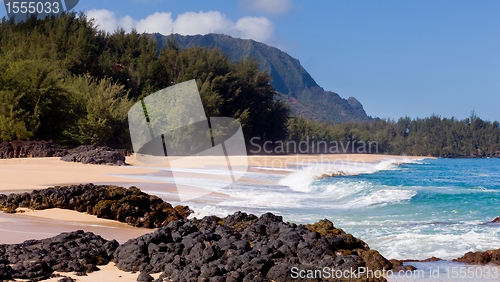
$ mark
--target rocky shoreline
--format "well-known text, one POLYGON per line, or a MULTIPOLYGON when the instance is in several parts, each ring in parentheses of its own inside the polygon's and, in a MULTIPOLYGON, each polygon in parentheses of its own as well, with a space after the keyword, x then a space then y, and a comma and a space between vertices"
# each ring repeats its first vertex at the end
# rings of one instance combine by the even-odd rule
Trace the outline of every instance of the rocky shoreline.
POLYGON ((58 277, 53 275, 54 271, 65 272, 77 272, 78 275, 85 275, 88 273, 99 270, 96 266, 106 264, 112 260, 114 252, 118 246, 118 242, 106 240, 92 233, 86 233, 80 230, 75 232, 65 233, 59 235, 51 238, 40 240, 29 240, 20 244, 0 245, 0 281, 16 279, 30 279, 30 281, 38 281, 47 279, 53 277, 58 277))
MULTIPOLYGON (((297 281, 291 278, 293 267, 300 271, 312 271, 326 267, 344 271, 365 267, 374 271, 392 268, 392 264, 375 250, 370 250, 366 243, 339 229, 326 219, 313 224, 301 225, 283 222, 282 217, 268 213, 259 217, 239 212, 224 218, 209 216, 202 219, 186 219, 192 210, 182 206, 173 207, 157 197, 146 194, 134 187, 126 188, 114 186, 86 184, 51 188, 20 194, 0 195, 0 208, 7 212, 15 212, 20 206, 32 209, 64 208, 95 214, 100 217, 122 221, 137 227, 159 228, 153 232, 128 241, 121 245, 115 240, 108 241, 94 234, 81 231, 66 233, 43 240, 28 240, 21 244, 0 245, 0 281, 16 278, 31 279, 35 281, 50 278, 55 271, 66 272, 77 272, 82 275, 98 270, 97 266, 113 261, 122 271, 141 272, 140 281, 151 281, 149 273, 162 273, 160 281, 209 281, 297 281)), ((368 279, 361 277, 357 281, 385 281, 385 279, 368 279)))
POLYGON ((71 149, 65 149, 50 141, 26 141, 17 140, 9 142, 4 142, 0 144, 0 159, 23 158, 52 157, 60 157, 62 161, 73 162, 80 162, 86 164, 102 164, 125 165, 125 158, 128 154, 128 151, 124 149, 113 149, 109 147, 105 147, 92 145, 84 145, 71 149))
POLYGON ((80 185, 58 186, 40 190, 35 190, 30 193, 17 194, 13 193, 9 195, 0 194, 0 210, 9 213, 15 213, 17 208, 27 208, 35 210, 40 210, 54 208, 68 209, 87 213, 102 218, 115 220, 126 223, 135 227, 155 228, 166 226, 170 221, 187 218, 192 212, 188 207, 179 205, 175 207, 156 196, 146 194, 136 187, 125 188, 117 186, 107 185, 81 184, 80 185))
MULTIPOLYGON (((160 279, 171 279, 171 281, 226 281, 298 281, 292 278, 292 269, 311 271, 328 267, 343 271, 365 267, 375 270, 387 269, 392 267, 391 263, 384 258, 376 251, 370 250, 364 242, 336 228, 327 220, 306 226, 283 222, 281 217, 268 213, 258 217, 239 212, 224 218, 211 216, 200 219, 172 221, 168 226, 129 241, 118 247, 114 254, 114 260, 120 270, 143 272, 147 278, 147 273, 161 273, 160 279)), ((368 281, 365 276, 352 281, 368 281)), ((386 279, 376 279, 371 281, 383 281, 386 279)))
MULTIPOLYGON (((98 266, 114 262, 120 270, 139 273, 138 281, 321 281, 331 281, 330 276, 316 279, 295 279, 300 271, 305 277, 326 269, 344 273, 362 268, 374 271, 412 271, 416 268, 408 264, 417 260, 388 260, 375 250, 371 250, 365 242, 335 227, 331 221, 325 219, 313 224, 299 225, 283 221, 282 217, 267 213, 260 216, 238 212, 223 218, 210 216, 199 219, 186 219, 191 211, 185 206, 174 207, 155 196, 149 195, 134 187, 126 188, 114 186, 85 184, 50 188, 23 194, 0 195, 0 209, 6 212, 14 212, 19 206, 32 209, 63 208, 96 214, 100 217, 122 221, 134 226, 157 229, 152 232, 120 244, 115 240, 107 240, 90 232, 76 231, 41 240, 29 240, 19 244, 0 244, 0 280, 27 279, 38 281, 58 276, 54 272, 76 272, 80 276, 99 270, 98 266), (161 273, 159 280, 151 277, 152 273, 161 273)), ((500 249, 484 252, 468 253, 454 261, 476 264, 500 264, 500 249)), ((377 278, 361 275, 340 281, 387 281, 384 277, 377 278)), ((61 277, 61 281, 74 281, 67 277, 61 277)), ((439 257, 422 261, 439 261, 439 257)))
MULTIPOLYGON (((151 273, 162 273, 157 281, 300 281, 292 278, 292 269, 303 271, 313 271, 327 267, 337 270, 348 271, 362 267, 374 270, 390 269, 393 265, 376 251, 370 250, 364 242, 336 228, 327 219, 307 226, 283 222, 281 217, 268 213, 259 217, 238 212, 224 218, 210 216, 199 220, 195 219, 171 221, 166 227, 162 227, 153 232, 128 241, 120 246, 115 240, 109 241, 91 233, 80 231, 65 233, 43 240, 30 240, 20 244, 0 245, 0 280, 19 278, 37 281, 50 278, 55 271, 64 272, 77 272, 80 276, 98 270, 97 266, 106 264, 113 261, 119 269, 130 272, 140 272, 138 281, 152 281, 151 273)), ((369 279, 365 276, 348 281, 385 281, 385 278, 369 279)), ((326 281, 327 279, 304 279, 308 281, 326 281)))

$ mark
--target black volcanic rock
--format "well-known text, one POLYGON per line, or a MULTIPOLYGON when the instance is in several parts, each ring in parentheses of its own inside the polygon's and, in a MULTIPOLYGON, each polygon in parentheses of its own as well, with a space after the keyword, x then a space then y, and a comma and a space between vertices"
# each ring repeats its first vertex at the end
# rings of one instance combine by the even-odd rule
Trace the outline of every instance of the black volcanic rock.
POLYGON ((145 272, 141 272, 138 277, 137 280, 138 281, 152 281, 155 279, 152 276, 145 272))
POLYGON ((23 279, 48 279, 54 271, 67 272, 82 272, 86 273, 98 270, 97 265, 104 265, 111 261, 113 253, 118 245, 116 241, 108 241, 99 236, 79 230, 74 232, 64 233, 51 238, 40 240, 29 240, 20 244, 0 245, 0 280, 23 279))
POLYGON ((6 195, 0 194, 0 210, 7 212, 15 212, 16 208, 20 207, 38 210, 53 208, 69 209, 96 215, 100 218, 110 219, 124 222, 136 227, 154 228, 165 226, 171 221, 186 218, 192 211, 186 206, 179 206, 173 207, 168 203, 157 197, 142 192, 136 187, 125 188, 111 185, 107 185, 79 184, 81 185, 58 186, 41 190, 35 190, 31 193, 15 194, 6 195))
POLYGON ((65 156, 62 157, 61 160, 69 162, 80 162, 86 164, 106 164, 125 165, 125 158, 123 152, 126 152, 126 150, 118 150, 112 149, 108 147, 103 147, 92 145, 83 145, 76 148, 68 150, 65 156))
MULTIPOLYGON (((292 276, 300 271, 321 272, 327 267, 331 273, 338 271, 345 273, 364 267, 373 271, 393 269, 393 264, 374 250, 370 250, 366 243, 339 229, 326 219, 313 224, 301 225, 283 222, 282 217, 267 213, 260 216, 238 212, 223 218, 208 216, 201 219, 186 219, 190 211, 187 207, 174 208, 157 197, 145 194, 135 187, 127 189, 121 187, 89 184, 52 188, 20 194, 0 195, 0 206, 14 208, 21 206, 40 209, 55 207, 60 207, 84 211, 111 219, 123 219, 134 226, 161 227, 153 232, 128 241, 120 246, 116 240, 108 241, 96 235, 82 231, 66 233, 44 240, 28 240, 21 244, 0 245, 0 280, 29 279, 36 281, 54 277, 53 272, 76 272, 79 276, 99 269, 96 267, 113 261, 120 270, 139 273, 137 281, 153 281, 150 273, 161 273, 159 281, 330 281, 329 277, 314 279, 296 279, 292 276)), ((374 279, 363 276, 341 281, 387 281, 383 277, 374 279)), ((488 253, 489 262, 498 261, 498 253, 488 253)))
MULTIPOLYGON (((283 222, 281 217, 268 213, 259 217, 238 212, 225 218, 220 218, 213 216, 198 219, 172 221, 167 226, 158 229, 153 233, 130 240, 119 246, 114 254, 114 261, 121 270, 154 273, 163 272, 161 277, 177 281, 225 281, 297 281, 291 278, 292 268, 300 270, 314 270, 330 267, 341 271, 365 267, 375 270, 384 268, 387 270, 392 268, 392 264, 375 251, 368 249, 365 243, 338 229, 333 235, 334 226, 329 224, 331 233, 326 236, 314 231, 309 230, 306 226, 287 223, 283 222)), ((328 221, 324 220, 321 224, 325 225, 328 221)), ((369 281, 386 281, 382 279, 369 281)))
POLYGON ((60 157, 66 154, 65 150, 58 145, 52 142, 42 141, 24 141, 16 140, 9 142, 4 142, 0 144, 0 159, 18 158, 39 157, 60 157))
MULTIPOLYGON (((296 279, 291 276, 298 271, 322 271, 326 267, 334 271, 350 271, 359 267, 368 267, 372 270, 391 269, 393 265, 375 251, 368 249, 363 241, 350 236, 326 220, 307 226, 283 222, 281 217, 268 213, 259 217, 238 212, 225 218, 210 216, 202 219, 180 220, 172 221, 166 226, 120 245, 114 240, 108 241, 94 234, 81 231, 66 233, 44 240, 30 240, 20 244, 0 245, 0 280, 7 280, 17 278, 36 281, 54 277, 53 272, 76 272, 81 275, 98 270, 97 265, 103 265, 113 261, 122 271, 139 272, 137 281, 153 281, 152 273, 162 273, 157 281, 331 281, 327 277, 323 279, 296 279)), ((345 281, 386 281, 385 278, 373 278, 361 277, 341 280, 345 281)), ((63 281, 74 281, 67 278, 63 281)))
POLYGON ((469 252, 467 253, 462 257, 455 259, 451 260, 453 261, 466 263, 471 264, 490 264, 488 263, 500 265, 500 249, 496 249, 498 250, 490 250, 483 252, 469 252))
POLYGON ((26 141, 17 140, 9 142, 4 142, 0 144, 0 159, 21 158, 50 157, 61 157, 61 160, 71 162, 81 162, 85 164, 104 164, 125 165, 125 158, 128 154, 128 151, 124 149, 113 149, 109 147, 104 147, 92 145, 84 145, 71 149, 65 149, 50 141, 26 141))

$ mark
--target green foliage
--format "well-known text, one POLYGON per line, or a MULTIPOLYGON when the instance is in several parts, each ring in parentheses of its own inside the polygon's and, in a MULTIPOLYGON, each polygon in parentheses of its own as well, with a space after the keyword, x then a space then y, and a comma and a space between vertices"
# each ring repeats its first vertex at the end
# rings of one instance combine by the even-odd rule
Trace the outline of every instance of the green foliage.
POLYGON ((66 14, 66 13, 57 18, 47 18, 43 20, 37 20, 34 17, 26 22, 17 24, 3 20, 0 27, 1 53, 11 53, 11 57, 16 60, 23 59, 47 59, 51 61, 58 61, 63 69, 67 69, 73 73, 83 73, 92 72, 96 67, 96 56, 105 46, 106 37, 104 32, 98 30, 94 25, 92 21, 87 20, 83 12, 77 16, 75 13, 66 14))
POLYGON ((272 84, 278 92, 289 95, 296 98, 304 88, 318 86, 314 80, 300 64, 300 62, 292 57, 276 48, 268 46, 262 43, 251 40, 244 40, 220 34, 213 34, 190 36, 182 36, 178 34, 173 34, 166 36, 155 34, 154 36, 158 41, 160 46, 170 46, 174 41, 176 45, 185 48, 198 46, 205 47, 218 47, 227 55, 231 61, 240 61, 249 58, 256 58, 260 71, 267 71, 274 78, 272 84))
POLYGON ((83 144, 106 145, 111 138, 120 134, 119 130, 123 129, 127 121, 127 113, 130 108, 132 103, 123 97, 127 95, 124 90, 124 86, 113 82, 109 79, 96 80, 85 76, 80 76, 68 80, 68 86, 72 89, 73 97, 77 110, 80 116, 75 126, 68 129, 70 133, 79 143, 83 144))
POLYGON ((9 141, 15 139, 26 139, 30 138, 34 133, 27 130, 26 124, 24 120, 27 119, 26 115, 21 108, 19 110, 19 101, 21 96, 16 97, 13 92, 9 91, 2 90, 0 93, 0 141, 9 141))
POLYGON ((13 61, 3 56, 0 77, 0 115, 1 137, 2 141, 12 140, 13 138, 26 139, 36 136, 47 140, 55 138, 73 118, 72 108, 68 98, 68 92, 63 83, 64 71, 57 67, 57 62, 41 59, 36 60, 28 59, 13 61), (64 120, 58 117, 65 117, 64 120))
MULTIPOLYGON (((316 141, 358 142, 377 141, 379 153, 440 156, 444 157, 463 156, 500 156, 500 123, 483 121, 473 113, 470 118, 461 121, 433 116, 423 119, 402 118, 397 121, 376 119, 369 121, 360 103, 355 98, 343 99, 333 92, 325 91, 314 83, 296 60, 278 50, 253 41, 240 40, 220 35, 189 37, 172 35, 168 38, 158 37, 163 48, 158 49, 158 42, 153 36, 120 30, 110 34, 98 30, 93 21, 80 14, 72 13, 42 20, 30 19, 22 24, 4 20, 0 23, 0 141, 35 138, 54 141, 64 145, 92 144, 131 148, 127 120, 127 111, 142 98, 164 88, 192 79, 196 81, 207 117, 223 116, 238 119, 241 123, 247 141, 254 137, 260 137, 261 142, 282 140, 305 141, 308 136, 316 141), (290 117, 290 108, 283 101, 290 102, 294 111, 317 120, 330 120, 326 122, 311 121, 299 116, 290 117), (285 92, 291 96, 278 95, 271 82, 280 87, 291 87, 299 92, 285 92), (186 48, 189 44, 210 46, 219 46, 223 49, 194 46, 186 48), (284 77, 287 68, 293 69, 288 77, 284 77), (237 55, 238 61, 231 57, 237 55)), ((192 149, 199 145, 179 137, 176 142, 192 149)), ((221 137, 223 132, 213 132, 221 137)))
POLYGON ((98 69, 94 75, 98 77, 110 77, 114 81, 124 85, 129 92, 129 98, 135 98, 141 96, 145 88, 161 88, 164 83, 157 83, 157 75, 159 67, 157 58, 158 54, 158 47, 156 41, 146 36, 141 35, 134 30, 130 33, 126 33, 122 28, 107 37, 105 41, 105 47, 99 55, 98 69))
POLYGON ((221 50, 196 47, 182 49, 173 38, 160 51, 156 40, 149 35, 118 30, 111 34, 99 31, 92 20, 88 20, 83 14, 65 13, 59 17, 40 20, 33 18, 18 24, 3 20, 0 25, 0 108, 0 141, 9 141, 15 139, 50 139, 64 145, 91 144, 130 148, 127 118, 128 109, 142 98, 158 90, 192 79, 196 79, 207 116, 226 116, 238 119, 242 123, 245 136, 260 136, 266 139, 279 139, 285 136, 289 109, 281 102, 275 100, 276 92, 270 84, 271 77, 266 73, 260 72, 258 64, 250 59, 232 63, 221 50))
POLYGON ((158 58, 160 65, 161 76, 174 84, 189 80, 196 79, 207 117, 222 116, 233 117, 241 122, 245 136, 249 138, 255 136, 265 137, 272 140, 284 138, 286 131, 285 124, 289 114, 289 109, 281 101, 275 101, 276 92, 269 82, 271 78, 266 72, 260 72, 258 64, 253 60, 245 60, 235 63, 231 62, 225 54, 220 49, 210 49, 198 47, 194 47, 178 51, 171 48, 163 48, 158 58))
POLYGON ((335 124, 321 123, 307 120, 297 116, 288 121, 288 139, 295 141, 305 141, 308 136, 318 141, 322 140, 342 142, 362 142, 376 141, 378 145, 378 152, 399 155, 404 154, 443 157, 500 157, 500 123, 484 121, 472 113, 471 117, 461 120, 442 118, 436 115, 423 119, 400 118, 398 121, 377 119, 369 122, 335 124))

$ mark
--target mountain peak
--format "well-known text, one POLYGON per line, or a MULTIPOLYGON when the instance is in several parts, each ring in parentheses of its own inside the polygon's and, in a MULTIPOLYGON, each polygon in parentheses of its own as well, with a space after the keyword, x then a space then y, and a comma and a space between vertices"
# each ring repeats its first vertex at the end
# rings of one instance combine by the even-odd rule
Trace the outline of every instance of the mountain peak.
MULTIPOLYGON (((311 119, 336 123, 351 121, 364 121, 369 119, 358 100, 352 97, 347 100, 340 97, 337 93, 326 91, 318 85, 308 72, 304 69, 299 60, 292 57, 279 49, 251 39, 241 39, 222 34, 211 33, 206 35, 192 35, 184 36, 177 34, 173 34, 174 39, 180 47, 186 48, 195 46, 206 47, 217 47, 227 54, 229 59, 238 61, 244 59, 255 58, 260 67, 260 71, 267 71, 272 77, 272 85, 285 101, 289 103, 295 113, 311 119)), ((170 37, 159 34, 153 34, 160 46, 164 46, 170 37)))

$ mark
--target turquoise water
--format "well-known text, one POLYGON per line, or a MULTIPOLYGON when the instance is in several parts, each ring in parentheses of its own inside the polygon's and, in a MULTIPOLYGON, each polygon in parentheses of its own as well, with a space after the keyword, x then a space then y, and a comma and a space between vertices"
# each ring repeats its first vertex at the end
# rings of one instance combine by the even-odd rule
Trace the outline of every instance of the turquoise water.
POLYGON ((307 200, 310 208, 289 209, 283 212, 289 219, 302 222, 327 218, 346 231, 366 241, 370 246, 389 258, 403 259, 407 258, 422 259, 434 256, 449 259, 461 256, 468 251, 479 251, 500 248, 500 225, 485 224, 500 215, 499 203, 500 199, 500 159, 426 159, 417 162, 394 166, 389 166, 377 171, 353 176, 333 177, 314 181, 309 184, 310 191, 320 197, 307 200))
POLYGON ((377 163, 356 164, 352 163, 319 165, 302 164, 306 166, 295 170, 292 174, 279 180, 279 185, 251 185, 228 188, 226 192, 233 196, 233 200, 212 207, 221 211, 231 211, 239 209, 257 213, 269 211, 282 215, 285 220, 298 223, 312 223, 324 218, 331 220, 334 224, 368 243, 372 249, 379 250, 386 258, 405 259, 423 259, 434 256, 446 259, 451 259, 463 256, 467 251, 481 251, 500 248, 500 224, 485 224, 500 215, 500 159, 423 159, 398 165, 396 160, 389 160, 377 163), (321 175, 324 171, 333 172, 341 171, 349 175, 316 180, 312 176, 321 175))
MULTIPOLYGON (((423 259, 435 256, 444 259, 451 259, 463 256, 467 251, 482 251, 500 248, 500 224, 487 224, 500 214, 500 159, 433 159, 413 160, 387 159, 381 162, 369 163, 339 162, 332 164, 299 163, 287 169, 290 173, 286 176, 270 173, 268 169, 255 167, 244 176, 250 181, 236 183, 219 191, 230 196, 216 204, 193 202, 181 202, 173 204, 187 204, 196 211, 196 217, 211 214, 223 216, 239 210, 257 214, 272 212, 283 216, 286 221, 298 223, 312 223, 324 218, 331 220, 335 226, 343 229, 368 243, 370 247, 390 259, 423 259), (326 173, 344 174, 344 176, 316 179, 326 173)), ((176 178, 174 182, 199 187, 207 187, 217 181, 198 178, 176 178)), ((164 182, 173 182, 173 177, 149 175, 142 178, 164 182)), ((217 174, 216 167, 196 170, 203 174, 217 174)), ((160 197, 169 194, 156 192, 160 197)))
POLYGON ((353 192, 340 200, 333 195, 330 199, 323 199, 330 202, 330 206, 310 210, 312 218, 329 218, 336 225, 366 241, 373 248, 378 250, 387 257, 401 259, 407 258, 420 259, 436 256, 446 259, 459 257, 468 251, 481 251, 500 248, 500 224, 485 224, 500 215, 500 159, 436 159, 403 164, 398 167, 373 173, 324 179, 312 182, 311 187, 338 187, 349 186, 353 192), (347 209, 337 207, 350 202, 356 204, 347 209))

